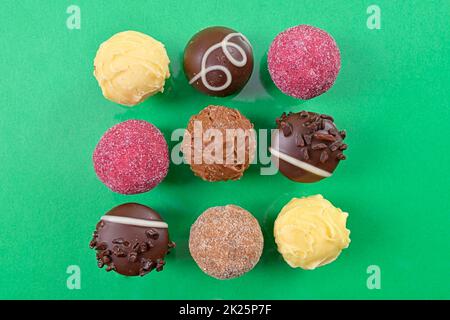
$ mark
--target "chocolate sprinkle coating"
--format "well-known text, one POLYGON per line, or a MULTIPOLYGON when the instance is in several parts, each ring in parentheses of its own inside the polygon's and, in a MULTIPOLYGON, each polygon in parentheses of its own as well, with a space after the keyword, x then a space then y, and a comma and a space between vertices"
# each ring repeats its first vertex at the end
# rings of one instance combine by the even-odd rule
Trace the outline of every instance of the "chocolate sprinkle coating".
POLYGON ((228 279, 238 277, 251 270, 258 262, 262 253, 263 247, 263 236, 257 220, 247 211, 235 205, 208 208, 196 221, 191 228, 189 242, 190 253, 200 268, 207 274, 218 279, 228 279))
MULTIPOLYGON (((307 111, 302 111, 297 113, 283 113, 281 117, 276 119, 277 129, 272 137, 272 148, 282 153, 325 171, 331 174, 335 169, 341 160, 347 159, 343 153, 348 147, 343 141, 346 135, 345 130, 339 131, 334 124, 334 120, 331 116, 307 111), (285 129, 290 127, 290 131, 285 129)), ((278 162, 279 169, 283 175, 294 181, 301 182, 315 182, 325 178, 312 172, 307 171, 280 158, 278 162)))
MULTIPOLYGON (((152 228, 134 225, 124 224, 108 221, 100 220, 97 224, 96 229, 93 234, 93 238, 90 243, 90 248, 96 250, 97 264, 100 269, 106 266, 106 271, 115 271, 120 274, 128 276, 142 276, 154 270, 161 271, 165 263, 164 257, 175 244, 169 240, 168 228, 152 228)), ((152 209, 146 206, 135 203, 127 203, 118 206, 110 210, 106 215, 139 219, 153 221, 163 221, 160 215, 152 209)))

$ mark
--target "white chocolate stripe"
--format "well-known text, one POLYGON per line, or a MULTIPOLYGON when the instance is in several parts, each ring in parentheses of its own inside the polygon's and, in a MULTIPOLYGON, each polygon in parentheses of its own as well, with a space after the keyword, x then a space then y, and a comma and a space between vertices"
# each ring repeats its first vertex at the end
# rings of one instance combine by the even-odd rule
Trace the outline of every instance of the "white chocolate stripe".
POLYGON ((271 153, 271 154, 280 159, 285 161, 290 164, 297 167, 321 177, 329 177, 332 175, 331 173, 326 171, 307 163, 292 157, 286 154, 272 148, 268 148, 271 153))
POLYGON ((142 219, 117 216, 106 215, 101 217, 101 220, 116 223, 129 225, 145 227, 160 228, 167 229, 169 225, 165 222, 161 221, 155 221, 142 219))

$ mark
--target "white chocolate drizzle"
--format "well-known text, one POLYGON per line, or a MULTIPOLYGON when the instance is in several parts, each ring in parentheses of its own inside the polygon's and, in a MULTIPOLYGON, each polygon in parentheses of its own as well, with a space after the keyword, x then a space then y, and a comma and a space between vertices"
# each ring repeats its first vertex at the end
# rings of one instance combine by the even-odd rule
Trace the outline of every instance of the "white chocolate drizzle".
POLYGON ((245 51, 242 47, 237 44, 229 41, 235 37, 240 37, 250 45, 250 43, 244 35, 240 33, 230 33, 220 42, 213 45, 207 49, 202 58, 201 64, 201 68, 200 72, 193 77, 189 82, 190 85, 195 82, 199 79, 201 79, 202 83, 208 90, 213 91, 221 91, 227 89, 231 85, 232 81, 232 76, 230 70, 224 66, 220 65, 213 65, 206 68, 206 63, 209 56, 214 50, 221 48, 227 58, 234 66, 239 67, 244 67, 247 63, 248 59, 245 51), (222 71, 226 77, 226 81, 224 85, 218 86, 211 86, 208 82, 206 78, 207 74, 213 71, 222 71), (235 59, 229 51, 229 47, 233 47, 239 52, 242 57, 242 60, 235 59))
POLYGON ((168 228, 168 224, 166 222, 162 221, 147 220, 143 219, 134 218, 119 216, 106 215, 101 217, 101 220, 116 223, 130 225, 143 227, 158 228, 166 229, 168 228))
POLYGON ((283 160, 292 165, 299 168, 314 174, 318 176, 325 177, 330 177, 332 174, 329 172, 314 166, 310 164, 292 157, 286 154, 272 148, 268 148, 271 153, 271 154, 280 159, 283 160))

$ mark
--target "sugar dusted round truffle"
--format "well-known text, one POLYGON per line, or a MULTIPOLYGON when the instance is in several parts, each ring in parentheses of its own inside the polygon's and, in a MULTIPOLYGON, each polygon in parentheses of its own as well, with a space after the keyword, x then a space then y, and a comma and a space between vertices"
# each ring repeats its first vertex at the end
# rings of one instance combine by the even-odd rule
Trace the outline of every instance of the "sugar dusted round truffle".
POLYGON ((194 174, 206 181, 219 181, 236 180, 241 178, 253 159, 256 148, 256 142, 255 133, 253 129, 253 124, 244 116, 238 110, 221 106, 211 106, 202 109, 199 114, 192 116, 189 121, 184 137, 182 147, 182 151, 194 174))
POLYGON ((279 34, 274 40, 271 45, 268 54, 268 68, 272 79, 277 87, 284 93, 290 96, 306 100, 320 95, 329 90, 334 83, 338 75, 341 64, 339 49, 334 39, 326 32, 318 28, 306 25, 300 25, 288 29, 279 34))
POLYGON ((135 194, 149 191, 161 182, 167 174, 169 165, 169 160, 168 147, 163 135, 157 127, 143 120, 129 120, 118 124, 109 129, 103 136, 98 143, 93 154, 93 162, 95 171, 99 179, 109 188, 115 192, 123 194, 135 194))
POLYGON ((189 242, 189 249, 192 256, 202 271, 211 276, 218 279, 229 279, 238 277, 251 270, 258 262, 262 253, 263 247, 263 237, 260 226, 255 218, 247 211, 235 205, 208 208, 196 221, 191 228, 189 242))
POLYGON ((192 37, 185 48, 184 55, 184 71, 189 82, 193 87, 202 92, 209 95, 222 97, 237 93, 246 85, 252 73, 254 62, 252 48, 250 43, 244 35, 232 29, 224 27, 209 27, 199 32, 192 37))
POLYGON ((142 276, 154 270, 161 271, 165 264, 164 259, 169 250, 176 245, 169 239, 168 226, 157 212, 151 208, 137 203, 127 203, 118 206, 112 209, 103 216, 97 224, 90 244, 90 248, 95 249, 97 262, 98 267, 102 268, 106 265, 106 271, 115 271, 120 274, 128 276, 142 276))
POLYGON ((334 119, 330 115, 319 114, 312 112, 302 111, 297 113, 282 114, 282 116, 276 120, 277 128, 272 135, 270 151, 272 155, 272 159, 276 162, 281 173, 293 181, 306 183, 318 181, 331 176, 341 160, 345 160, 346 156, 342 153, 347 149, 347 145, 343 141, 347 135, 345 130, 339 131, 334 123, 334 119))
POLYGON ((346 228, 346 224, 348 213, 342 211, 320 195, 301 198, 295 198, 283 207, 274 224, 274 235, 278 250, 282 255, 285 261, 293 268, 299 267, 308 270, 312 270, 318 267, 331 263, 340 255, 342 250, 348 247, 350 242, 350 231, 346 228))
POLYGON ((162 43, 147 35, 136 31, 124 31, 116 34, 99 46, 94 62, 94 74, 102 90, 103 95, 108 99, 114 102, 127 106, 133 106, 143 101, 149 97, 159 92, 163 92, 166 79, 170 77, 169 66, 170 62, 165 48, 162 43))

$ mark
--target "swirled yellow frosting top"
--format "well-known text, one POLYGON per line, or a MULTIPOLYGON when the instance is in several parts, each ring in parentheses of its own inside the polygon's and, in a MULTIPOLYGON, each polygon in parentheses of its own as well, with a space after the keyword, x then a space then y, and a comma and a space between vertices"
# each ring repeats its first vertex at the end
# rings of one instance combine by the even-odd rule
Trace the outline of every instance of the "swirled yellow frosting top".
POLYGON ((139 32, 133 31, 124 31, 116 34, 99 46, 94 62, 94 74, 102 90, 104 96, 111 101, 128 106, 133 106, 145 100, 146 98, 164 90, 165 80, 170 77, 169 66, 170 61, 164 46, 162 43, 149 36, 139 32))
POLYGON ((283 208, 276 219, 274 227, 274 234, 278 249, 287 263, 292 267, 299 267, 304 269, 311 270, 332 262, 340 255, 342 249, 347 248, 350 242, 349 236, 350 232, 346 227, 346 222, 348 215, 340 209, 335 207, 327 200, 320 195, 301 198, 294 198, 286 205, 283 208))

